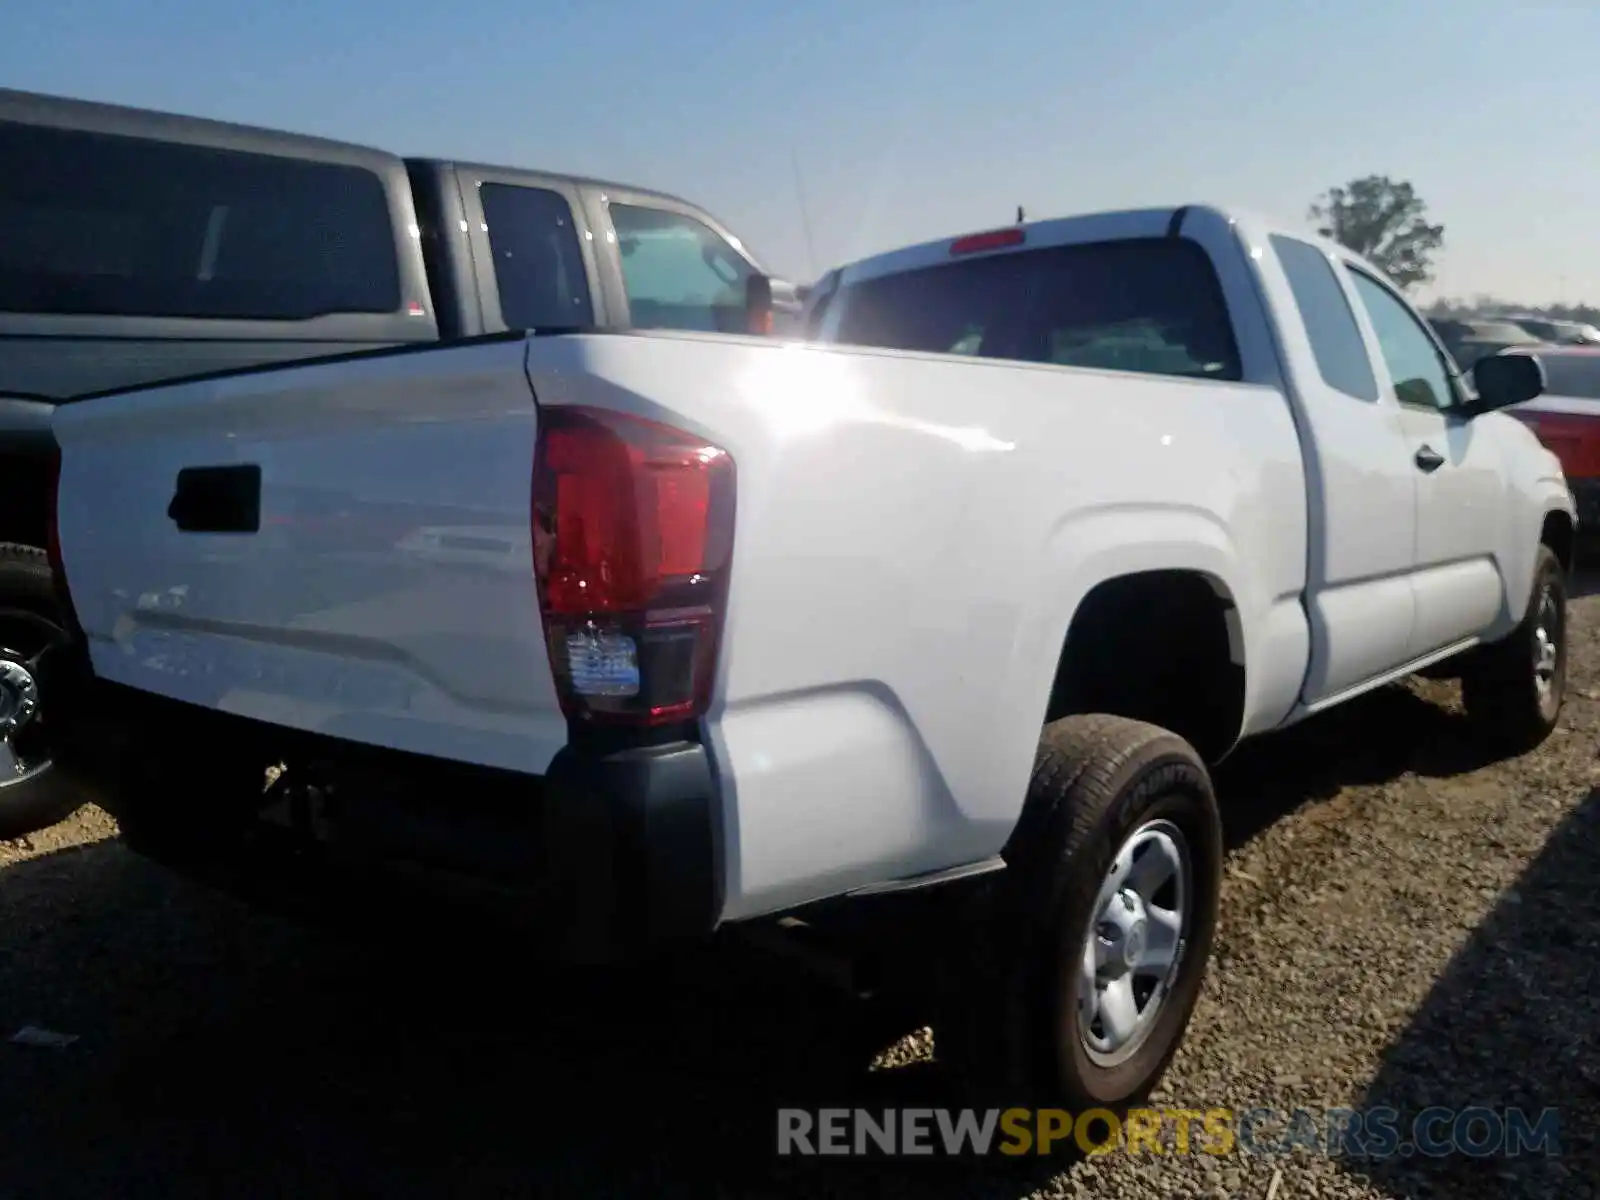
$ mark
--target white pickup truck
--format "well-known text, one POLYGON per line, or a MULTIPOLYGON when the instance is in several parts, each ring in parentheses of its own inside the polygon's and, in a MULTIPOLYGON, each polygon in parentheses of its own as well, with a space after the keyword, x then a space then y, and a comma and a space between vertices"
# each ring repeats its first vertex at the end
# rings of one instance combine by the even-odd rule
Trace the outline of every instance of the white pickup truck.
POLYGON ((1182 1037, 1200 986, 1216 920, 1222 845, 1208 765, 1260 735, 1446 659, 1463 679, 1468 715, 1511 753, 1536 745, 1557 722, 1565 680, 1565 579, 1576 519, 1559 463, 1505 408, 1539 393, 1543 370, 1531 356, 1483 359, 1472 398, 1424 322, 1373 268, 1334 246, 1205 206, 1051 220, 897 251, 832 273, 817 291, 811 344, 678 332, 513 334, 136 388, 61 405, 52 557, 76 636, 40 660, 11 662, 12 697, 33 697, 63 779, 114 812, 131 847, 199 877, 260 891, 282 846, 298 865, 280 891, 347 869, 477 886, 546 915, 572 948, 641 949, 837 899, 963 882, 970 891, 939 1006, 938 1053, 1013 1100, 1119 1107, 1147 1093, 1182 1037))

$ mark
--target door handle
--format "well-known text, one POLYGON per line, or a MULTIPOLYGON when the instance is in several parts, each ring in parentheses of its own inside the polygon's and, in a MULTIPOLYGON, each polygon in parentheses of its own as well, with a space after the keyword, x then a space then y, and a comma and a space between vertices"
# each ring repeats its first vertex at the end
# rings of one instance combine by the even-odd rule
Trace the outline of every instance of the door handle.
POLYGON ((1443 465, 1445 461, 1444 457, 1425 444, 1415 454, 1414 461, 1417 467, 1425 473, 1431 473, 1443 465))
POLYGON ((258 464, 238 466, 187 467, 179 471, 173 496, 166 514, 181 532, 217 533, 258 533, 260 528, 261 471, 258 464))

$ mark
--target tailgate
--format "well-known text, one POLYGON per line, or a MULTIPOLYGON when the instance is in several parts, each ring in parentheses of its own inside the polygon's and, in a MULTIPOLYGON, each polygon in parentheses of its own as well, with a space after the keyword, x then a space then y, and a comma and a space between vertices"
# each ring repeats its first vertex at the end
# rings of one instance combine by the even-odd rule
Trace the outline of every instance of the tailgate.
POLYGON ((62 460, 58 522, 66 579, 98 676, 251 718, 376 745, 522 771, 541 772, 567 738, 543 639, 531 553, 530 495, 537 417, 519 338, 235 375, 69 403, 54 414, 62 460))

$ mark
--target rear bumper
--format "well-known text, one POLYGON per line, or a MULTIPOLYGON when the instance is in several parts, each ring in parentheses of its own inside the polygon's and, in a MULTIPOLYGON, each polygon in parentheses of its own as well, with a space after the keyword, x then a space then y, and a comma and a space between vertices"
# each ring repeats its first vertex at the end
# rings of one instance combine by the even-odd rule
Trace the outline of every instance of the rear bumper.
POLYGON ((690 742, 589 750, 567 746, 541 778, 475 768, 301 734, 93 679, 80 653, 65 650, 42 669, 41 706, 55 732, 57 767, 90 799, 117 817, 129 847, 191 877, 270 908, 308 917, 352 918, 358 923, 454 919, 463 908, 510 920, 563 957, 600 962, 630 957, 714 931, 723 906, 721 827, 715 784, 705 747, 690 742), (280 749, 289 763, 314 763, 338 784, 312 793, 282 788, 265 799, 222 782, 238 761, 277 761, 280 749))

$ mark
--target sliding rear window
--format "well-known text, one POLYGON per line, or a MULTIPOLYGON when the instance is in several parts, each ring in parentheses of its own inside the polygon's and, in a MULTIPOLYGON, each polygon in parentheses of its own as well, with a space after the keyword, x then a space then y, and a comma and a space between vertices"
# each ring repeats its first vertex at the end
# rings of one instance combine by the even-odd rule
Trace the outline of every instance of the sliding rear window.
POLYGON ((830 340, 855 345, 1235 381, 1242 377, 1239 354, 1219 282, 1205 250, 1190 241, 1172 238, 1118 240, 991 255, 872 279, 842 288, 829 305, 830 340))
POLYGON ((376 173, 359 167, 153 140, 0 122, 0 280, 0 311, 18 313, 258 320, 300 320, 330 314, 389 314, 401 305, 397 249, 385 186, 376 173))

